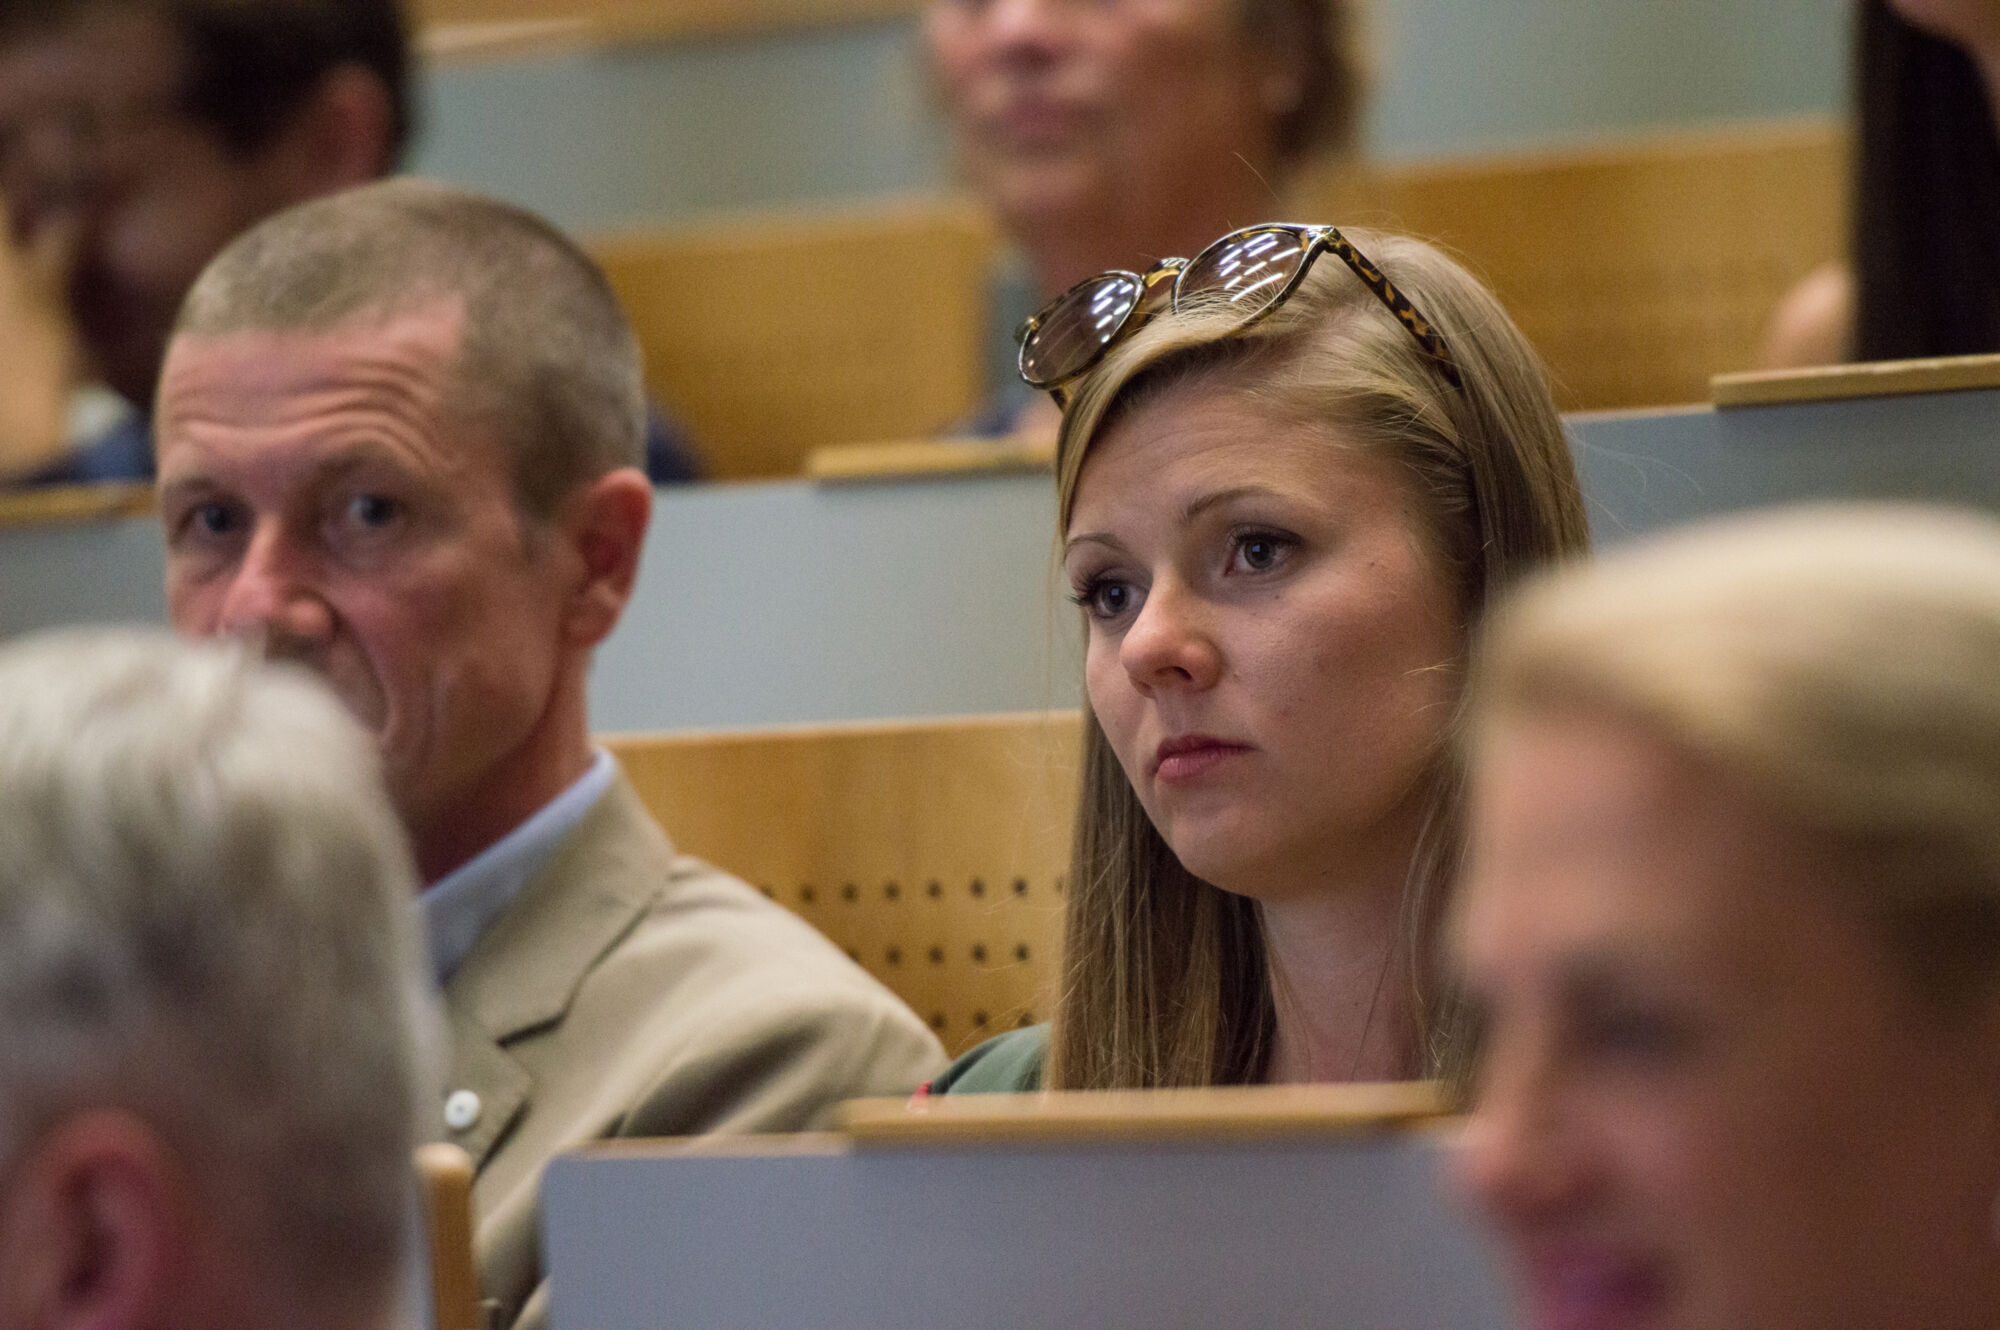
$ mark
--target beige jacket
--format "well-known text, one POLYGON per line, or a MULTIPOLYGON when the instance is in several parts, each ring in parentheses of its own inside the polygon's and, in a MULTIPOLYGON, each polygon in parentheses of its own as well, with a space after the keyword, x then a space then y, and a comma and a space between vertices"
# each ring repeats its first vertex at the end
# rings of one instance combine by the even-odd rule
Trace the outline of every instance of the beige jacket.
POLYGON ((541 1169, 555 1153, 601 1138, 808 1130, 826 1125, 831 1105, 853 1097, 906 1095, 944 1065, 941 1048, 916 1015, 814 929, 749 886, 674 849, 622 776, 484 935, 455 973, 444 994, 453 1044, 443 1137, 467 1149, 475 1163, 476 1249, 485 1293, 501 1309, 497 1324, 529 1330, 545 1323, 547 1292, 539 1251, 538 1192, 541 1169))

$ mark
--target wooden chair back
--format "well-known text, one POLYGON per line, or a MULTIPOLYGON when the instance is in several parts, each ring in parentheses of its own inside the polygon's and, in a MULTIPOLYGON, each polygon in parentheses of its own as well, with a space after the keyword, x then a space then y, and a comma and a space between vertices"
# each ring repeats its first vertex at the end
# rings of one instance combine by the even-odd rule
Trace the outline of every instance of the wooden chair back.
POLYGON ((471 1193, 474 1170, 470 1157, 462 1148, 443 1141, 418 1146, 414 1161, 427 1240, 425 1246, 429 1267, 431 1330, 487 1330, 487 1318, 478 1283, 473 1246, 473 1216, 471 1193))
POLYGON ((994 233, 981 212, 955 200, 927 200, 871 211, 815 218, 743 218, 599 239, 590 246, 628 312, 642 347, 649 390, 688 428, 714 479, 795 475, 814 446, 933 435, 971 411, 984 394, 994 233))
POLYGON ((819 928, 923 1016, 953 1055, 998 1032, 1046 1019, 1059 947, 1060 899, 1069 852, 1080 728, 1076 713, 1066 711, 731 733, 608 736, 604 741, 678 847, 742 876, 819 928))
POLYGON ((1800 277, 1844 252, 1849 171, 1846 131, 1838 125, 1812 123, 1630 140, 1597 148, 1352 170, 1305 189, 1302 201, 1310 218, 1406 231, 1438 241, 1488 282, 1549 365, 1564 410, 1591 410, 1706 401, 1711 374, 1751 368, 1758 342, 1779 300, 1800 277))

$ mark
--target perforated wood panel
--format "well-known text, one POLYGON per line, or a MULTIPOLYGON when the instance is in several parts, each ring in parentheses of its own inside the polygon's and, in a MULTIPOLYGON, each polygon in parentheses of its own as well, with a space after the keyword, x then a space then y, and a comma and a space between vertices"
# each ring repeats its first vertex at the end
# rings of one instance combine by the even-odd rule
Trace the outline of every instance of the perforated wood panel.
MULTIPOLYGON (((1365 169, 1351 166, 1300 191, 1301 215, 1410 231, 1443 242, 1492 285, 1549 364, 1565 410, 1599 409, 1703 401, 1712 374, 1747 368, 1777 300, 1802 276, 1843 250, 1848 169, 1845 130, 1827 123, 1630 140, 1599 148, 1365 169)), ((814 446, 927 436, 970 410, 981 393, 994 232, 979 210, 946 199, 820 219, 753 217, 602 239, 593 245, 639 330, 652 390, 687 421, 719 479, 796 474, 814 446)))
POLYGON ((979 211, 955 202, 934 200, 818 220, 753 218, 602 239, 591 245, 636 327, 652 391, 686 422, 715 477, 722 479, 797 474, 814 446, 930 436, 970 412, 983 392, 993 234, 979 211))
POLYGON ((647 804, 683 851, 699 855, 749 880, 817 926, 922 1015, 954 1055, 993 1033, 1045 1019, 1059 942, 1060 897, 1073 815, 1078 725, 1075 713, 1026 714, 743 733, 611 736, 606 739, 647 804))
POLYGON ((1601 409, 1705 401, 1710 375, 1749 368, 1759 339, 1780 297, 1803 275, 1843 252, 1848 172, 1846 133, 1837 125, 1814 123, 1636 140, 1589 150, 1403 166, 1348 174, 1304 193, 1313 218, 1403 230, 1441 241, 1487 280, 1549 364, 1564 409, 1601 409))

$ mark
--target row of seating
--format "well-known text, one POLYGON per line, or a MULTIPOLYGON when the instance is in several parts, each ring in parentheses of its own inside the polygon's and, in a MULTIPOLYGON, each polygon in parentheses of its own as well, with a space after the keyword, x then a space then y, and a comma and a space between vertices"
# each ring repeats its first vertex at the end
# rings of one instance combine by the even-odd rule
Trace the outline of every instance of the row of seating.
MULTIPOLYGON (((1598 410, 1705 400, 1710 375, 1748 367, 1772 307, 1800 277, 1842 252, 1847 190, 1847 133, 1834 123, 1797 123, 1633 139, 1593 148, 1336 170, 1305 181, 1291 206, 1301 218, 1409 231, 1442 242, 1492 286, 1549 363, 1564 410, 1598 410)), ((592 244, 640 333, 651 390, 685 420, 719 479, 798 474, 808 453, 823 445, 925 437, 970 412, 986 391, 998 233, 975 205, 949 198, 903 200, 831 217, 757 215, 602 237, 592 244)))
POLYGON ((1031 713, 718 733, 606 737, 641 797, 681 850, 725 866, 816 926, 926 1019, 952 1056, 997 1032, 1046 1019, 1059 947, 1060 904, 1072 825, 1080 727, 1076 712, 1031 713))

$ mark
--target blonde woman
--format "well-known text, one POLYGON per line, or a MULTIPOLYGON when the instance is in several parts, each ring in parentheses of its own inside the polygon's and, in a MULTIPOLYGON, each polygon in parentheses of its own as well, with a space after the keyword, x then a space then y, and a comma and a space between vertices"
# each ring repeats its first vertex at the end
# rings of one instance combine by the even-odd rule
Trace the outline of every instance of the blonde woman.
POLYGON ((1062 558, 1087 634, 1085 752, 1060 993, 1052 1027, 1016 1032, 967 1055, 932 1091, 1145 1087, 1420 1077, 1450 1063, 1453 1027, 1433 976, 1433 922, 1458 865, 1459 815, 1449 753, 1469 631, 1492 593, 1528 569, 1584 551, 1587 529, 1564 433, 1537 360, 1489 293, 1433 248, 1392 236, 1273 224, 1230 234, 1191 261, 1086 281, 1030 321, 1021 357, 1024 378, 1067 399, 1058 462, 1062 558))
POLYGON ((1482 658, 1474 707, 1471 860, 1452 934, 1482 1039, 1464 1173, 1511 1253, 1528 1324, 1732 1330, 2000 1326, 2000 624, 2000 525, 1989 518, 1892 509, 1813 509, 1747 518, 1675 535, 1537 589, 1504 614, 1482 658))

